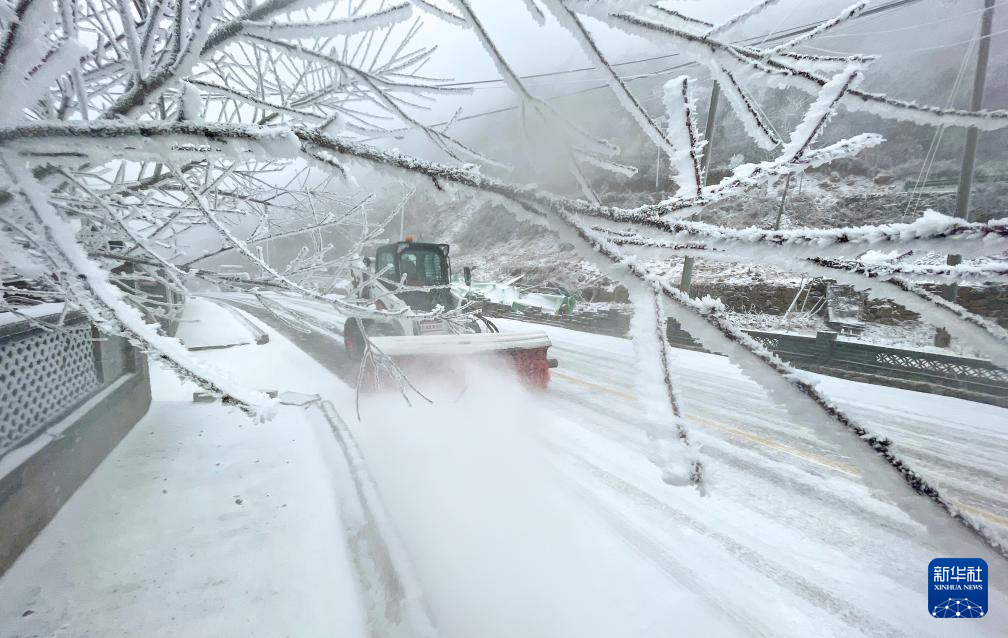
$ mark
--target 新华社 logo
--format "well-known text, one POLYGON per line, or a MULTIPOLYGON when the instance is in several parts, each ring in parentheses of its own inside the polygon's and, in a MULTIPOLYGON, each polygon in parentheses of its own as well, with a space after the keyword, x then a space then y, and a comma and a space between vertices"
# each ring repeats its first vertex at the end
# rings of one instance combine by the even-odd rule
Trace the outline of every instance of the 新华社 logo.
POLYGON ((929 590, 928 595, 929 613, 936 618, 982 618, 988 614, 988 565, 982 558, 936 558, 930 562, 928 568, 929 590))

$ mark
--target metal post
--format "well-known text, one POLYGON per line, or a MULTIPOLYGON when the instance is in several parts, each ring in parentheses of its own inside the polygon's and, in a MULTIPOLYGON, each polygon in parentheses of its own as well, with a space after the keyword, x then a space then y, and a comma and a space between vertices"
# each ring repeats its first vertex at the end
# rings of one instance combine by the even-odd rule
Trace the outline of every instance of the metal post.
POLYGON ((783 190, 775 222, 772 230, 779 230, 784 209, 786 196, 792 173, 787 173, 785 180, 783 190))
MULTIPOLYGON (((943 295, 945 299, 952 302, 956 301, 958 294, 958 283, 954 281, 946 287, 943 295)), ((947 265, 954 266, 959 264, 963 261, 961 255, 955 254, 951 254, 947 256, 947 265)))
POLYGON ((681 272, 680 290, 687 292, 690 290, 694 263, 694 258, 690 256, 684 257, 682 273, 681 272))
POLYGON ((683 263, 683 267, 680 285, 680 289, 684 292, 689 293, 691 285, 693 267, 694 263, 694 259, 689 256, 685 256, 683 263))
POLYGON ((702 160, 702 170, 704 174, 704 185, 710 185, 709 173, 708 169, 712 153, 712 149, 714 125, 719 99, 720 90, 717 82, 713 82, 704 134, 704 137, 707 143, 704 150, 704 154, 702 160))
MULTIPOLYGON (((707 117, 705 125, 704 137, 707 142, 702 159, 702 171, 704 175, 704 185, 710 185, 710 177, 709 166, 711 158, 714 127, 720 92, 719 86, 715 80, 712 85, 707 117)), ((680 285, 680 290, 688 292, 691 286, 694 258, 687 255, 684 259, 680 285)))
POLYGON ((659 182, 661 163, 661 149, 659 148, 657 152, 656 163, 655 189, 657 191, 659 187, 659 182))

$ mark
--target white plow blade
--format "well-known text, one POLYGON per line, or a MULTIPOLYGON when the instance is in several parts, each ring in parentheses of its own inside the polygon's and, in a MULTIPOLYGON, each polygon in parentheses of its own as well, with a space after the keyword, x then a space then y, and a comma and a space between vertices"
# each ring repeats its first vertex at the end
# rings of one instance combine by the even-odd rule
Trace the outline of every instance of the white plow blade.
POLYGON ((552 345, 549 338, 544 332, 524 332, 522 333, 484 333, 448 335, 394 336, 373 337, 369 339, 375 347, 388 356, 427 356, 431 355, 450 356, 459 356, 506 351, 546 348, 552 345))

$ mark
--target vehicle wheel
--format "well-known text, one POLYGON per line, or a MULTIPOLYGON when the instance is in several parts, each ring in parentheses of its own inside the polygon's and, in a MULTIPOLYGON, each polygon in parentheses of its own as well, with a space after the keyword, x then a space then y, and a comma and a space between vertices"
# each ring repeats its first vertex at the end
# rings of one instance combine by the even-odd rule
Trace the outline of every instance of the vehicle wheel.
POLYGON ((350 318, 345 321, 343 334, 345 348, 349 358, 354 361, 358 361, 362 358, 364 349, 364 338, 357 318, 350 318))

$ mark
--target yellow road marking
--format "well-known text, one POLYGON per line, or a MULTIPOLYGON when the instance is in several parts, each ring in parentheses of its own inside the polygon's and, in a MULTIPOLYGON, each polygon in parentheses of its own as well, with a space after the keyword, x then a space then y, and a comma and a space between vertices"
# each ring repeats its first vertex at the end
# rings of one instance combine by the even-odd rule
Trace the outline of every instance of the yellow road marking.
POLYGON ((786 445, 736 428, 730 427, 703 417, 691 415, 689 419, 699 421, 736 436, 770 448, 779 450, 791 455, 799 457, 809 461, 829 467, 843 473, 856 477, 860 476, 859 471, 853 466, 835 461, 823 456, 786 445))
POLYGON ((1001 526, 1008 527, 1008 517, 997 515, 983 509, 963 503, 954 503, 960 510, 971 513, 975 515, 986 519, 1001 526))
POLYGON ((637 401, 638 397, 634 395, 606 386, 587 381, 579 378, 570 376, 559 372, 552 371, 550 376, 559 378, 604 392, 623 398, 629 401, 637 401))
MULTIPOLYGON (((854 477, 861 477, 858 469, 848 464, 836 462, 820 455, 795 448, 697 415, 690 415, 688 419, 698 421, 723 431, 766 447, 778 450, 830 468, 854 477)), ((550 375, 558 378, 619 397, 629 401, 639 401, 637 396, 611 387, 553 371, 550 375)), ((978 507, 959 502, 952 503, 961 510, 973 514, 1001 526, 1008 527, 1008 518, 978 507)))
MULTIPOLYGON (((770 448, 776 449, 784 452, 834 469, 855 476, 859 475, 856 469, 851 466, 836 462, 816 454, 800 450, 742 430, 730 427, 706 418, 690 414, 690 419, 699 421, 721 430, 770 448)), ((604 385, 598 384, 557 372, 552 372, 553 376, 629 400, 637 401, 638 397, 604 385)))

